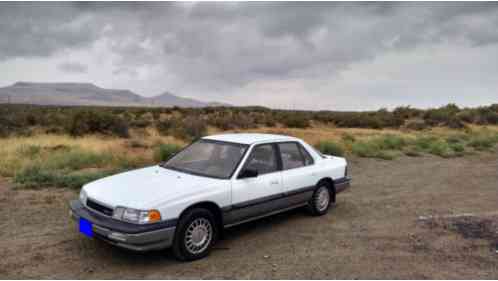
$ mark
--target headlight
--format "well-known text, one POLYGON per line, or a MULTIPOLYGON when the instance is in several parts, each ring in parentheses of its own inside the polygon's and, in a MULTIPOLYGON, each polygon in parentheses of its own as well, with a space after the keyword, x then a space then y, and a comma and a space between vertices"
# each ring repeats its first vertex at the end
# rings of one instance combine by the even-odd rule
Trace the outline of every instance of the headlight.
POLYGON ((152 223, 157 222, 161 220, 161 216, 159 211, 155 210, 139 210, 130 208, 120 207, 115 207, 113 214, 113 218, 133 223, 142 224, 152 223))
POLYGON ((83 188, 82 188, 80 192, 79 197, 80 202, 84 205, 86 205, 87 198, 87 194, 83 188))

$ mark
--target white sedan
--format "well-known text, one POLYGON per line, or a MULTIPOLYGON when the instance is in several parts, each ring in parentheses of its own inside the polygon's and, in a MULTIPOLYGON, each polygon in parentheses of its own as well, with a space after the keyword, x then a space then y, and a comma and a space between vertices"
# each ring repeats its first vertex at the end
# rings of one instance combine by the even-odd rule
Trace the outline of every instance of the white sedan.
POLYGON ((323 155, 302 140, 288 136, 264 134, 225 134, 205 137, 195 141, 165 162, 158 165, 114 175, 89 183, 82 188, 79 199, 70 202, 72 216, 78 223, 80 232, 88 236, 102 239, 112 244, 135 251, 144 251, 171 247, 176 257, 181 260, 192 260, 201 258, 207 255, 223 229, 252 220, 306 205, 313 215, 323 215, 328 211, 330 204, 336 201, 336 194, 350 185, 346 160, 340 157, 323 155))

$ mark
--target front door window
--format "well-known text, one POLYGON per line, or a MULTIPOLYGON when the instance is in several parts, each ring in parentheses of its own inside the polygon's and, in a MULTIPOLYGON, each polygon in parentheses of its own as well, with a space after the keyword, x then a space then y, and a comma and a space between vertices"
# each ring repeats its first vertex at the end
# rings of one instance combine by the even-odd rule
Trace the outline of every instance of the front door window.
POLYGON ((273 145, 269 144, 259 145, 254 148, 251 153, 249 157, 247 162, 246 169, 250 169, 258 171, 258 175, 261 175, 274 172, 278 170, 277 159, 275 150, 273 145))

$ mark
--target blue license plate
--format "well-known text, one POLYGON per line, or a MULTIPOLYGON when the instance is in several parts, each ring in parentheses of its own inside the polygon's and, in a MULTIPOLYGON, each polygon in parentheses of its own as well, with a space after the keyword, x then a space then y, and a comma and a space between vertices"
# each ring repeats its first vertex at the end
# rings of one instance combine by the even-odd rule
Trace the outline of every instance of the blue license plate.
POLYGON ((89 237, 93 237, 93 233, 92 224, 91 222, 83 218, 80 218, 79 221, 79 231, 85 235, 89 237))

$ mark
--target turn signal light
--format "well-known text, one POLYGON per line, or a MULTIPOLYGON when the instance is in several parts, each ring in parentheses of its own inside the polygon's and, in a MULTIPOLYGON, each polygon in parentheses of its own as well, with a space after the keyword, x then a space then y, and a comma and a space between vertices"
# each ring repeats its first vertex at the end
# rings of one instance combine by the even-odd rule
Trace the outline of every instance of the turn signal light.
POLYGON ((149 222, 154 222, 159 221, 161 220, 161 216, 159 211, 155 210, 151 210, 148 212, 148 216, 149 222))

